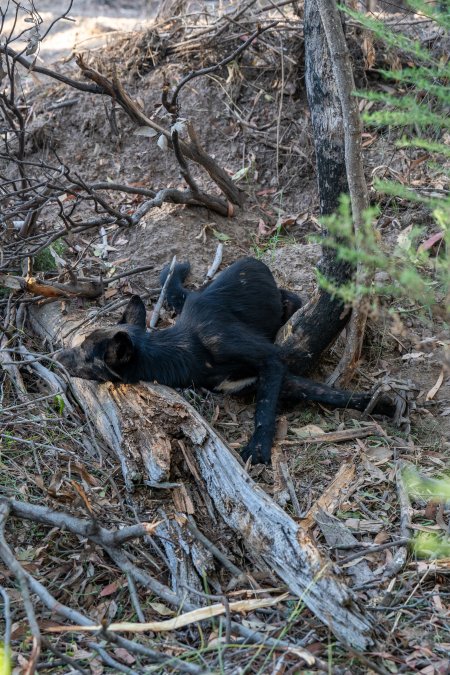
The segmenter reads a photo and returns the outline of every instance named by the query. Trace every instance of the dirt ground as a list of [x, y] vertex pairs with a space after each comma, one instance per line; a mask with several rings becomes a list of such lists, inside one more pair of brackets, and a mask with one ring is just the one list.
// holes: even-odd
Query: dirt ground
[[[261, 128], [276, 120], [280, 84], [278, 75], [265, 66], [263, 54], [231, 72], [225, 84], [215, 77], [196, 80], [183, 91], [182, 108], [201, 132], [202, 144], [232, 176], [239, 170], [247, 171], [240, 184], [247, 195], [245, 207], [229, 220], [202, 209], [166, 205], [152, 212], [135, 228], [118, 233], [113, 232], [108, 262], [122, 269], [154, 264], [154, 270], [132, 279], [131, 289], [137, 292], [158, 286], [158, 272], [175, 255], [192, 263], [192, 283], [200, 283], [213, 258], [218, 241], [224, 242], [224, 265], [248, 253], [262, 256], [282, 283], [306, 296], [313, 290], [314, 265], [319, 256], [317, 248], [307, 243], [311, 234], [318, 233], [317, 214], [318, 206], [311, 132], [302, 75], [292, 62], [302, 48], [295, 37], [289, 37], [284, 84], [278, 164], [273, 139], [274, 125], [261, 134], [241, 125], [233, 111], [253, 106], [252, 124]], [[158, 188], [183, 186], [174, 157], [158, 147], [154, 139], [134, 135], [135, 129], [130, 121], [119, 113], [117, 135], [105, 118], [105, 102], [88, 94], [76, 93], [39, 76], [39, 84], [31, 87], [31, 95], [34, 99], [34, 117], [28, 142], [38, 152], [55, 149], [63, 159], [70, 157], [75, 170], [91, 181], [108, 180]], [[131, 94], [139, 97], [147, 111], [156, 110], [157, 119], [161, 114], [158, 108], [163, 74], [175, 83], [192, 64], [177, 58], [162, 60], [161, 66], [153, 70], [143, 47], [150, 40], [144, 28], [152, 23], [144, 4], [75, 2], [71, 14], [77, 21], [64, 36], [65, 50], [73, 39], [78, 49], [86, 48], [92, 63], [108, 68], [126, 62], [130, 49], [135, 49], [136, 37], [122, 33], [124, 24], [140, 21], [143, 26], [141, 73], [126, 69], [121, 72]], [[387, 372], [416, 381], [423, 396], [436, 381], [441, 370], [442, 354], [440, 350], [429, 352], [433, 339], [444, 339], [438, 323], [424, 326], [413, 314], [407, 314], [404, 322], [407, 333], [400, 342], [375, 320], [369, 327], [370, 339], [361, 369], [365, 371], [374, 354], [378, 353], [373, 369]], [[412, 206], [395, 215], [386, 206], [381, 217], [383, 239], [389, 248], [401, 232], [412, 223], [432, 228], [431, 213]], [[369, 145], [365, 160], [368, 181], [384, 165], [391, 150], [389, 167], [392, 172], [405, 170], [405, 160], [393, 151], [392, 140], [381, 133]], [[440, 419], [437, 425], [448, 443], [450, 437], [450, 417], [446, 413], [450, 396], [449, 383], [444, 381], [434, 401], [427, 403], [428, 412]], [[47, 61], [58, 60], [64, 72], [75, 72], [73, 61], [61, 63], [62, 53], [48, 41], [42, 56]], [[103, 46], [102, 50], [84, 42], [92, 33], [92, 19]], [[60, 11], [57, 3], [40, 4], [47, 21]], [[262, 236], [283, 219], [288, 223], [279, 236]], [[63, 103], [67, 98], [76, 101], [70, 107], [47, 111], [52, 103]], [[200, 184], [208, 187], [204, 172], [193, 170]], [[423, 357], [402, 359], [410, 351], [425, 351]], [[115, 25], [112, 32], [103, 21], [104, 16]], [[415, 175], [410, 172], [412, 182], [421, 175], [419, 166]], [[126, 203], [135, 206], [139, 199]]]
[[[109, 291], [107, 301], [146, 291], [154, 302], [160, 271], [176, 254], [178, 260], [189, 260], [193, 269], [188, 283], [200, 286], [220, 241], [224, 244], [223, 267], [243, 255], [257, 255], [270, 266], [279, 283], [296, 291], [307, 300], [316, 286], [314, 267], [320, 256], [320, 246], [309, 239], [318, 232], [318, 203], [311, 129], [304, 85], [302, 41], [293, 30], [280, 37], [284, 71], [273, 66], [276, 48], [262, 45], [220, 74], [195, 80], [182, 91], [182, 114], [191, 119], [205, 148], [231, 176], [241, 172], [239, 184], [246, 196], [244, 209], [237, 209], [233, 218], [220, 217], [204, 208], [164, 204], [130, 228], [107, 227], [108, 253], [103, 260], [97, 252], [102, 240], [98, 232], [67, 239], [69, 245], [85, 247], [87, 252], [78, 269], [87, 276], [101, 272], [105, 276], [147, 265], [152, 269], [116, 283]], [[326, 410], [313, 404], [287, 409], [280, 422], [279, 437], [292, 443], [285, 450], [303, 510], [322, 494], [344, 461], [360, 458], [377, 487], [382, 481], [381, 471], [391, 476], [386, 466], [394, 447], [428, 474], [447, 470], [450, 450], [450, 377], [444, 367], [445, 322], [437, 315], [425, 320], [407, 300], [395, 307], [402, 318], [401, 329], [382, 311], [370, 318], [362, 359], [353, 385], [356, 390], [371, 390], [385, 375], [412, 381], [418, 386], [417, 403], [409, 439], [385, 423], [392, 442], [387, 450], [382, 441], [322, 447], [294, 446], [307, 424], [324, 431], [339, 429], [361, 419], [358, 412]], [[112, 125], [110, 100], [73, 90], [36, 73], [26, 78], [27, 97], [33, 107], [27, 143], [29, 157], [54, 160], [55, 154], [88, 182], [103, 181], [132, 184], [153, 189], [184, 186], [174, 155], [159, 148], [156, 139], [137, 135], [135, 126], [118, 110]], [[85, 51], [91, 65], [106, 72], [116, 70], [124, 86], [149, 115], [165, 124], [160, 102], [164, 76], [174, 84], [191, 69], [222, 59], [229, 49], [227, 44], [165, 56], [164, 40], [155, 43], [153, 26], [159, 3], [75, 0], [70, 14], [76, 21], [60, 22], [43, 45], [39, 57], [68, 75], [78, 76], [71, 50]], [[252, 400], [188, 391], [185, 395], [234, 448], [240, 447], [251, 435], [254, 409]], [[413, 221], [425, 227], [424, 237], [434, 232], [431, 214], [410, 205], [400, 210], [388, 199], [383, 205], [380, 231], [387, 250]], [[387, 164], [393, 172], [405, 171], [405, 158], [396, 152], [389, 132], [379, 132], [366, 142], [365, 164], [368, 183]], [[348, 525], [356, 512], [370, 519], [372, 505], [386, 501], [386, 517], [379, 517], [372, 533], [380, 535], [389, 529], [394, 491], [391, 483], [389, 490], [379, 489], [373, 501], [344, 502], [341, 514]], [[325, 356], [315, 375], [321, 381], [335, 368], [345, 344], [345, 333]], [[282, 500], [271, 468], [254, 466], [249, 473], [269, 493]], [[50, 498], [44, 486], [54, 470], [50, 459], [38, 488], [50, 500], [71, 504], [71, 497], [54, 487]], [[67, 6], [57, 0], [42, 0], [38, 6], [45, 26]], [[135, 499], [146, 513], [156, 517], [158, 497], [143, 489]], [[326, 635], [314, 621], [310, 647], [326, 657]], [[114, 207], [132, 212], [141, 201], [142, 197], [120, 194]], [[431, 639], [432, 629], [420, 636], [412, 626], [399, 637], [416, 644]], [[233, 549], [236, 560], [242, 548], [224, 529], [216, 534]], [[215, 191], [205, 174], [197, 166], [192, 170], [200, 186]], [[411, 181], [421, 179], [421, 165], [411, 161], [407, 167]], [[79, 310], [91, 313], [105, 302], [105, 298], [98, 304], [78, 303]], [[426, 397], [444, 371], [444, 378], [431, 400]], [[113, 323], [119, 314], [113, 311], [102, 316], [103, 323]], [[21, 549], [26, 550], [26, 531], [17, 534]], [[163, 310], [162, 326], [174, 320]], [[111, 507], [118, 519], [121, 512], [115, 499]], [[9, 465], [6, 470], [11, 481], [16, 467]], [[373, 672], [360, 664], [353, 672]], [[98, 613], [101, 619], [110, 611], [104, 606]], [[361, 490], [372, 491], [367, 478]], [[387, 310], [391, 301], [388, 297], [381, 302]], [[25, 486], [22, 493], [26, 496], [32, 488]], [[63, 257], [73, 254], [66, 248]]]

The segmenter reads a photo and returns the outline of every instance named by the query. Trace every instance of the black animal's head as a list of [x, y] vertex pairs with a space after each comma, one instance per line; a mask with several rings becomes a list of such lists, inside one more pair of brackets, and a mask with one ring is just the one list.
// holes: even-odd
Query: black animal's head
[[134, 364], [137, 353], [137, 344], [141, 336], [145, 335], [146, 319], [146, 309], [140, 297], [133, 295], [118, 325], [111, 328], [95, 330], [82, 341], [78, 346], [58, 352], [56, 359], [66, 368], [71, 376], [103, 382], [130, 382], [139, 380], [133, 378]]

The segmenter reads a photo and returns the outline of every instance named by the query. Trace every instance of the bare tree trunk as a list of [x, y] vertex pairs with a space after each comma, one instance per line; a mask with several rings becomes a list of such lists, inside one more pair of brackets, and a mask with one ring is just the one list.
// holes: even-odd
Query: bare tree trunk
[[[353, 95], [355, 88], [351, 61], [335, 0], [305, 0], [304, 32], [305, 40], [306, 85], [313, 129], [316, 157], [321, 215], [328, 215], [336, 211], [341, 193], [350, 193], [355, 231], [361, 226], [364, 212], [368, 205], [368, 197], [362, 162], [361, 139], [361, 124], [357, 101]], [[320, 289], [312, 300], [294, 315], [279, 333], [278, 341], [294, 350], [291, 368], [303, 372], [314, 364], [321, 352], [331, 344], [348, 321], [351, 312], [339, 299]], [[350, 323], [345, 352], [330, 381], [344, 384], [351, 379], [360, 356], [367, 315], [366, 301], [364, 297], [354, 310]], [[355, 271], [350, 264], [337, 259], [334, 249], [324, 247], [319, 269], [334, 284], [340, 285], [350, 280]], [[361, 283], [364, 278], [364, 269], [357, 268], [357, 278]]]
[[[321, 215], [333, 214], [338, 207], [340, 194], [348, 192], [345, 159], [344, 120], [326, 38], [316, 0], [305, 0], [304, 26], [305, 48], [306, 86], [314, 137]], [[294, 350], [295, 354], [291, 367], [303, 373], [314, 365], [323, 351], [330, 346], [347, 322], [351, 311], [337, 298], [320, 288], [308, 304], [297, 312], [280, 331], [278, 342]], [[343, 284], [351, 278], [353, 270], [349, 264], [336, 259], [334, 250], [324, 247], [322, 259], [319, 264], [320, 272], [337, 284]]]
[[[340, 17], [335, 0], [316, 0], [331, 59], [332, 68], [342, 111], [344, 128], [346, 171], [355, 233], [362, 227], [364, 212], [369, 206], [367, 188], [363, 167], [361, 138], [362, 128], [357, 100], [354, 96], [355, 86], [351, 61]], [[343, 385], [348, 384], [354, 373], [361, 354], [367, 315], [367, 301], [363, 297], [353, 311], [349, 327], [345, 350], [340, 362], [332, 377], [332, 382], [339, 381]], [[356, 273], [358, 283], [363, 283], [365, 276], [363, 268], [359, 265]]]

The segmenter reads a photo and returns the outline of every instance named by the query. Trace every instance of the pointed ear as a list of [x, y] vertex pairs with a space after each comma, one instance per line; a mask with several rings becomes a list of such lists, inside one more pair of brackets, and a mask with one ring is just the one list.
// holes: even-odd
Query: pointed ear
[[125, 331], [119, 331], [108, 341], [104, 359], [107, 364], [114, 369], [115, 366], [123, 366], [130, 362], [134, 353], [134, 346], [130, 335]]
[[146, 310], [143, 302], [139, 296], [133, 295], [130, 300], [121, 319], [120, 318], [119, 324], [129, 324], [138, 326], [144, 329], [146, 328]]

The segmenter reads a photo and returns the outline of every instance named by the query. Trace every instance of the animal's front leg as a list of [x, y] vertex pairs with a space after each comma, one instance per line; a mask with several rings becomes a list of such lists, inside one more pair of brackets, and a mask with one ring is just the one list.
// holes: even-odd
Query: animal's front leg
[[257, 393], [254, 434], [241, 454], [244, 461], [251, 457], [253, 463], [270, 463], [272, 446], [275, 433], [275, 429], [277, 406], [286, 367], [277, 356], [271, 356], [266, 360], [261, 369], [258, 378]]

